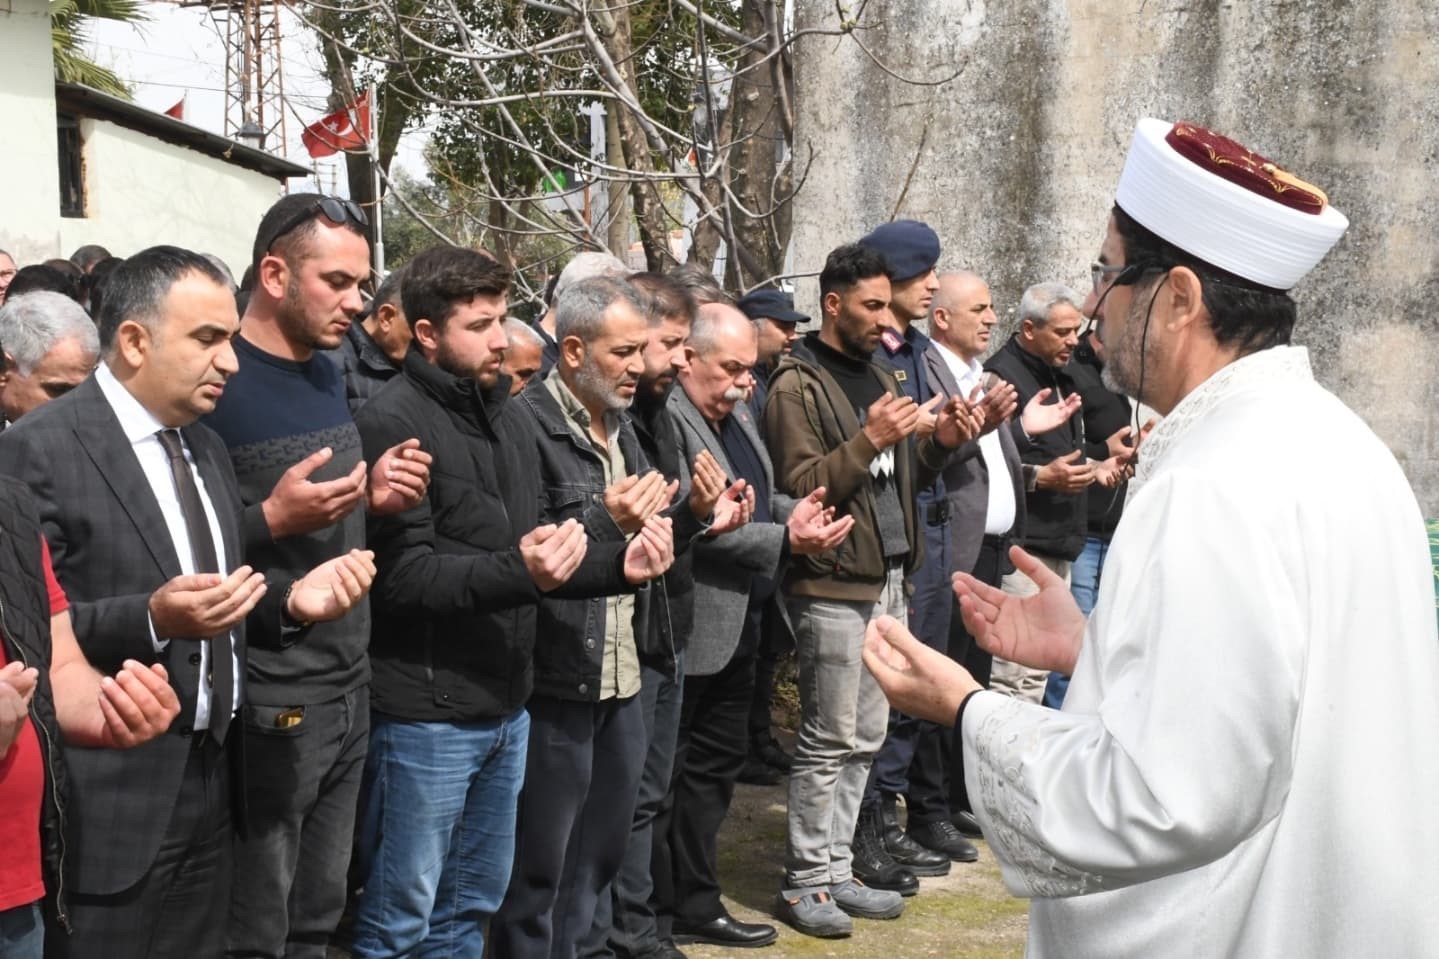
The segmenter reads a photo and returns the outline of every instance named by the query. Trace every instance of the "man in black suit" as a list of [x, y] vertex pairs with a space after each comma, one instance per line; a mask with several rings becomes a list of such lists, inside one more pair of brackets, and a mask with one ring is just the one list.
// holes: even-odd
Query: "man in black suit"
[[243, 697], [246, 615], [260, 603], [274, 629], [302, 630], [310, 622], [340, 616], [367, 591], [374, 571], [368, 553], [354, 552], [324, 564], [298, 580], [270, 580], [240, 563], [241, 502], [224, 446], [213, 433], [193, 421], [213, 408], [237, 362], [229, 341], [239, 327], [235, 304], [223, 276], [203, 256], [171, 247], [158, 247], [138, 253], [112, 272], [99, 325], [103, 365], [75, 390], [35, 411], [0, 438], [0, 469], [26, 482], [35, 494], [57, 577], [69, 596], [75, 634], [88, 659], [102, 672], [115, 672], [128, 661], [163, 664], [180, 699], [182, 712], [167, 734], [126, 752], [72, 748], [67, 755], [73, 796], [67, 826], [72, 902], [69, 931], [52, 930], [50, 949], [57, 957], [214, 956], [222, 951], [233, 827], [231, 767], [238, 757], [239, 725], [231, 720]]

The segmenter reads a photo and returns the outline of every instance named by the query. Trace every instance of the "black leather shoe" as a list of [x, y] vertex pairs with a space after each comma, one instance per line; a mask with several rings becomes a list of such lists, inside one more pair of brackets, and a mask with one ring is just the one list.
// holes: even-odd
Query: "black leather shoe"
[[946, 876], [951, 870], [951, 857], [917, 842], [900, 827], [895, 801], [892, 797], [886, 797], [878, 804], [884, 850], [899, 864], [907, 868], [917, 876]]
[[793, 764], [793, 756], [782, 748], [776, 739], [771, 735], [765, 739], [752, 741], [749, 752], [750, 758], [757, 758], [765, 764], [775, 768], [786, 774], [791, 771]]
[[982, 838], [982, 831], [976, 817], [969, 810], [961, 810], [952, 814], [951, 821], [962, 835], [972, 838]]
[[772, 943], [779, 937], [775, 926], [761, 923], [744, 923], [725, 913], [717, 918], [701, 924], [692, 924], [676, 919], [673, 926], [673, 941], [678, 944], [709, 944], [739, 948], [762, 947]]
[[861, 809], [852, 844], [852, 872], [863, 884], [872, 888], [896, 892], [904, 896], [914, 896], [919, 890], [919, 880], [910, 868], [901, 865], [887, 852], [882, 833], [878, 806], [870, 805]]
[[933, 822], [918, 824], [911, 824], [907, 832], [909, 838], [926, 849], [942, 855], [951, 860], [961, 862], [975, 862], [978, 857], [978, 849], [948, 820], [938, 820]]
[[758, 759], [751, 757], [746, 759], [737, 778], [739, 782], [751, 785], [764, 786], [773, 786], [782, 782], [787, 777], [784, 772]]
[[676, 947], [673, 941], [664, 938], [655, 948], [633, 956], [632, 959], [687, 959], [686, 955]]

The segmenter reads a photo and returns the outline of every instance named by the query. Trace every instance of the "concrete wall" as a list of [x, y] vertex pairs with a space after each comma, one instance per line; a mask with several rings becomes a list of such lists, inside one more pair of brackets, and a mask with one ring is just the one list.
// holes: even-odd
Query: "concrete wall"
[[56, 122], [48, 4], [45, 0], [0, 0], [0, 132], [0, 231], [0, 248], [11, 252], [20, 264], [59, 255], [59, 185]]
[[86, 184], [86, 218], [61, 218], [60, 235], [64, 256], [84, 243], [99, 243], [120, 257], [162, 242], [217, 255], [229, 265], [238, 281], [249, 261], [255, 232], [262, 214], [281, 196], [281, 184], [276, 179], [105, 121], [86, 118], [81, 120]]
[[[828, 249], [897, 214], [929, 221], [945, 243], [944, 263], [971, 267], [990, 279], [1002, 320], [1012, 318], [1019, 294], [1031, 282], [1060, 278], [1084, 290], [1134, 123], [1141, 115], [1190, 120], [1225, 132], [1322, 187], [1354, 224], [1344, 240], [1293, 293], [1301, 308], [1297, 339], [1312, 349], [1319, 378], [1367, 419], [1400, 458], [1428, 515], [1439, 515], [1439, 275], [1439, 245], [1434, 232], [1439, 201], [1439, 5], [1429, 0], [1238, 2], [1231, 0], [913, 0], [866, 6], [855, 36], [873, 53], [878, 65], [847, 35], [802, 35], [796, 51], [797, 157], [816, 153], [795, 211], [794, 262], [797, 272], [817, 271]], [[797, 0], [796, 28], [834, 32], [839, 26], [833, 2]], [[1342, 450], [1316, 450], [1316, 468], [1342, 468]], [[816, 310], [816, 284], [798, 281], [800, 309]]]

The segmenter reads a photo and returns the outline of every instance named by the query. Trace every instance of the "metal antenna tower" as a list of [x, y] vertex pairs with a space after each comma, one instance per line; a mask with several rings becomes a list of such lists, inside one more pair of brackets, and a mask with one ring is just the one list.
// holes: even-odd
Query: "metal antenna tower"
[[226, 92], [225, 135], [240, 142], [258, 145], [276, 155], [285, 156], [287, 143], [284, 95], [283, 59], [281, 53], [281, 8], [286, 0], [201, 0], [197, 5], [207, 7], [224, 40], [226, 60]]

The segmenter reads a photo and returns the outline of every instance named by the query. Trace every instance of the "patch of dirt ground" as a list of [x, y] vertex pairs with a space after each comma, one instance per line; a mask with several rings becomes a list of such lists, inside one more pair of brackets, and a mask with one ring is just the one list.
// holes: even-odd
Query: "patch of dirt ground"
[[[855, 934], [848, 939], [825, 940], [808, 937], [773, 919], [774, 902], [782, 880], [785, 839], [785, 786], [759, 787], [740, 784], [719, 838], [721, 882], [727, 907], [738, 919], [774, 923], [781, 932], [777, 944], [752, 952], [756, 959], [788, 959], [792, 957], [838, 957], [900, 959], [943, 957], [950, 959], [1006, 959], [1024, 956], [1028, 902], [1011, 897], [1003, 887], [996, 862], [983, 841], [977, 842], [981, 855], [977, 863], [955, 863], [949, 876], [921, 879], [921, 893], [906, 900], [905, 913], [892, 921], [855, 920]], [[735, 959], [736, 950], [705, 946], [684, 946], [690, 959]]]

